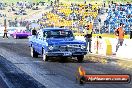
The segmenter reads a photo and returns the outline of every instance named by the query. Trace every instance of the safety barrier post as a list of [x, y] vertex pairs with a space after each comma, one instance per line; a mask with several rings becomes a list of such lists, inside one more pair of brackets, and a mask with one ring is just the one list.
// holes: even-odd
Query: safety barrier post
[[109, 39], [107, 39], [103, 38], [103, 39], [99, 36], [97, 36], [95, 40], [94, 47], [95, 45], [95, 49], [94, 49], [96, 54], [107, 55], [112, 55], [112, 46]]
[[112, 46], [109, 40], [107, 39], [105, 39], [106, 45], [106, 55], [112, 55]]
[[96, 46], [96, 54], [98, 54], [98, 50], [99, 42], [98, 37], [97, 35]]

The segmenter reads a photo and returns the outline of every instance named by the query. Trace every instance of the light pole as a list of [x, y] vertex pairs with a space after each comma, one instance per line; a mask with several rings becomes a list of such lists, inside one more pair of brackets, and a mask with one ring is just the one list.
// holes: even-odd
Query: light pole
[[110, 22], [109, 20], [109, 25], [108, 30], [109, 28], [109, 35], [111, 30], [110, 29], [111, 27], [110, 26]]
[[7, 27], [6, 22], [6, 13], [4, 16], [4, 28], [5, 26], [3, 38], [6, 38], [4, 37], [8, 38], [7, 34], [7, 30], [6, 25]]
[[6, 14], [4, 17], [4, 28], [6, 25]]

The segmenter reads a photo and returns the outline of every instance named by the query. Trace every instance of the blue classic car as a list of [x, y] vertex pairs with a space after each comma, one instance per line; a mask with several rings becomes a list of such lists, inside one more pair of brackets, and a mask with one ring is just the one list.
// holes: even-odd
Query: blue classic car
[[77, 57], [78, 62], [82, 62], [84, 57], [87, 53], [86, 44], [87, 43], [79, 40], [77, 40], [75, 39], [73, 34], [71, 30], [62, 28], [43, 28], [45, 29], [40, 29], [40, 30], [33, 34], [29, 38], [29, 45], [31, 49], [31, 56], [34, 57], [38, 57], [38, 55], [42, 55], [43, 56], [43, 60], [46, 61], [50, 58], [48, 57]]

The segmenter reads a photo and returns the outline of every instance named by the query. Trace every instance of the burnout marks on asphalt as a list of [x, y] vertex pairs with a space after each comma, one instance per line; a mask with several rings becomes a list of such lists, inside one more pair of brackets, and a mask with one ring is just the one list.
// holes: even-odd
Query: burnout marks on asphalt
[[10, 82], [9, 85], [11, 83], [14, 87], [12, 88], [47, 88], [38, 82], [33, 78], [28, 75], [19, 69], [10, 62], [8, 61], [4, 58], [0, 56], [0, 69], [4, 75], [6, 79]]
[[0, 75], [0, 88], [8, 88], [8, 87]]

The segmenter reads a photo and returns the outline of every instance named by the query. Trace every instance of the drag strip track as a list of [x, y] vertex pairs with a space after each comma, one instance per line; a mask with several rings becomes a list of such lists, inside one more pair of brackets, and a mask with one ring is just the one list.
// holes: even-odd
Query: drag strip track
[[[7, 88], [9, 87], [10, 88], [39, 88], [37, 87], [42, 88], [46, 88], [46, 87], [39, 83], [31, 77], [30, 76], [26, 74], [15, 66], [10, 62], [8, 61], [4, 58], [0, 56], [0, 66], [1, 76], [3, 77], [4, 76], [3, 80], [7, 80], [5, 81], [8, 86], [8, 87], [5, 87]], [[1, 86], [0, 88], [2, 88]]]
[[0, 88], [8, 88], [8, 87], [4, 81], [1, 77], [0, 75]]
[[84, 63], [77, 63], [76, 60], [67, 59], [64, 63], [63, 61], [63, 63], [56, 59], [57, 60], [51, 60], [47, 62], [45, 62], [43, 61], [41, 56], [38, 58], [32, 58], [30, 55], [30, 49], [28, 46], [28, 40], [22, 39], [23, 40], [17, 39], [18, 40], [10, 39], [8, 40], [7, 40], [0, 42], [0, 52], [3, 57], [10, 61], [16, 66], [39, 82], [43, 85], [48, 88], [131, 88], [132, 84], [132, 83], [128, 84], [86, 84], [82, 86], [76, 83], [75, 80], [75, 73], [77, 70], [79, 66], [83, 66], [87, 71], [90, 74], [132, 74], [132, 72], [121, 68], [117, 67], [117, 65], [108, 63], [109, 64], [96, 63], [90, 62], [86, 60], [85, 59]]

